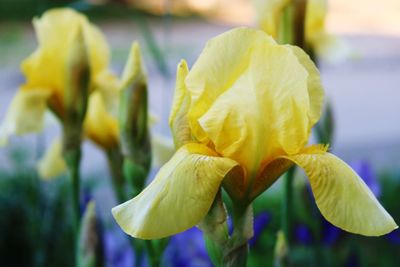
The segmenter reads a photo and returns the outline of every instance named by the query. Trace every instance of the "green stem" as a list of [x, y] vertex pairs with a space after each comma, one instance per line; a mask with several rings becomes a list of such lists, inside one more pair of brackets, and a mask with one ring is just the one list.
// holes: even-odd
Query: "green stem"
[[123, 164], [123, 158], [121, 153], [120, 152], [118, 147], [110, 149], [106, 152], [110, 173], [111, 175], [111, 180], [116, 198], [119, 204], [127, 200], [124, 189], [124, 185]]
[[293, 8], [291, 4], [290, 4], [285, 7], [280, 19], [279, 34], [279, 43], [284, 44], [293, 44], [293, 38], [294, 40], [293, 31]]
[[247, 263], [248, 247], [248, 239], [252, 236], [253, 230], [252, 205], [241, 205], [237, 203], [233, 203], [233, 218], [234, 230], [227, 246], [224, 252], [222, 263], [222, 267], [245, 267]]
[[156, 267], [160, 266], [160, 258], [156, 249], [154, 245], [151, 240], [144, 240], [145, 244], [148, 255], [149, 261], [150, 266], [152, 267]]
[[291, 232], [292, 228], [291, 221], [292, 223], [293, 205], [293, 180], [295, 171], [295, 167], [291, 167], [286, 174], [284, 184], [283, 204], [282, 221], [282, 230], [283, 230], [288, 248], [290, 248], [291, 240]]
[[80, 172], [81, 150], [79, 146], [77, 148], [68, 150], [64, 154], [64, 158], [66, 162], [68, 169], [69, 176], [71, 180], [72, 188], [72, 199], [74, 218], [74, 224], [75, 232], [78, 233], [80, 221], [81, 214], [80, 213]]

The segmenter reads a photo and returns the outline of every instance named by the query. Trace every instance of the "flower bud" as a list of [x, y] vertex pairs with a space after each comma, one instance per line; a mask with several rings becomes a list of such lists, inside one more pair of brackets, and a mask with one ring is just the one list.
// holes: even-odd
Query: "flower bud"
[[103, 266], [103, 257], [101, 240], [99, 225], [97, 221], [94, 201], [90, 201], [87, 206], [82, 219], [81, 224], [78, 240], [77, 253], [77, 267], [88, 267]]
[[83, 33], [83, 29], [79, 27], [74, 36], [69, 47], [69, 49], [66, 60], [66, 76], [64, 91], [64, 116], [63, 120], [64, 140], [64, 149], [67, 150], [75, 148], [80, 143], [82, 130], [82, 126], [86, 111], [88, 99], [90, 83], [90, 69], [88, 53]]
[[120, 104], [119, 121], [121, 142], [122, 152], [125, 158], [124, 170], [128, 179], [137, 187], [143, 187], [145, 179], [150, 168], [151, 158], [151, 154], [150, 137], [148, 127], [148, 97], [146, 76], [143, 67], [138, 43], [134, 43], [131, 48], [130, 56], [124, 70], [122, 81], [120, 96]]

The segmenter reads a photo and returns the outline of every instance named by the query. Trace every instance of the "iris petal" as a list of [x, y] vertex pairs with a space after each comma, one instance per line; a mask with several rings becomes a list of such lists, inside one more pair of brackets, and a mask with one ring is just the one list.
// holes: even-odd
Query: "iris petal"
[[207, 213], [213, 201], [222, 181], [225, 176], [237, 163], [229, 159], [217, 157], [215, 153], [203, 145], [191, 143], [183, 146], [178, 150], [168, 163], [163, 166], [149, 186], [145, 189], [136, 197], [112, 209], [112, 214], [122, 229], [130, 235], [137, 238], [148, 239], [161, 238], [181, 232], [197, 224]]
[[321, 81], [319, 72], [315, 65], [311, 60], [309, 56], [301, 49], [299, 47], [287, 45], [287, 47], [295, 54], [299, 61], [308, 72], [307, 84], [309, 97], [310, 109], [309, 113], [310, 123], [310, 128], [318, 121], [321, 116], [324, 96], [324, 92]]
[[[199, 141], [207, 143], [207, 138], [212, 142], [217, 152], [240, 163], [245, 169], [248, 175], [256, 174], [262, 162], [266, 162], [281, 153], [292, 154], [298, 153], [307, 142], [312, 124], [310, 120], [316, 121], [315, 111], [311, 106], [309, 96], [309, 77], [316, 75], [308, 73], [309, 65], [304, 66], [297, 56], [290, 47], [277, 45], [264, 32], [240, 28], [224, 34], [214, 39], [209, 43], [188, 75], [186, 81], [186, 85], [192, 96], [192, 105], [189, 112], [190, 120], [193, 132]], [[235, 57], [228, 51], [236, 47]], [[201, 130], [196, 132], [197, 125]], [[250, 39], [254, 43], [246, 43]]]
[[344, 162], [332, 154], [323, 152], [311, 154], [300, 154], [286, 157], [304, 169], [309, 179], [316, 203], [323, 216], [331, 223], [347, 231], [368, 236], [379, 236], [388, 233], [397, 228], [397, 226], [393, 219], [381, 205], [360, 177]]
[[269, 36], [261, 31], [253, 30], [246, 28], [237, 28], [216, 37], [209, 41], [188, 75], [185, 82], [191, 96], [191, 108], [189, 114], [191, 128], [196, 138], [204, 143], [207, 143], [207, 137], [198, 124], [197, 120], [208, 110], [218, 97], [230, 88], [248, 67], [250, 56], [253, 50], [260, 46], [264, 46], [267, 44], [275, 44], [275, 41]]
[[118, 122], [111, 114], [107, 112], [102, 96], [100, 92], [94, 92], [89, 96], [89, 101], [88, 108], [84, 123], [86, 136], [99, 146], [105, 149], [111, 148], [118, 144], [119, 140]]
[[169, 118], [169, 125], [171, 129], [175, 145], [177, 149], [184, 144], [192, 141], [192, 136], [187, 114], [189, 108], [190, 102], [190, 97], [185, 84], [185, 79], [189, 71], [186, 61], [182, 60], [178, 66], [177, 69], [176, 87], [171, 111]]
[[3, 145], [7, 144], [9, 136], [14, 134], [21, 135], [28, 133], [37, 132], [41, 131], [43, 127], [44, 116], [46, 109], [46, 102], [49, 97], [49, 91], [38, 89], [30, 89], [28, 90], [20, 89], [13, 99], [3, 122], [0, 127], [0, 145]]
[[27, 80], [26, 87], [40, 87], [57, 93], [61, 97], [65, 82], [65, 62], [69, 45], [78, 27], [81, 26], [87, 43], [92, 77], [95, 79], [98, 73], [106, 69], [109, 63], [109, 51], [108, 46], [101, 32], [93, 25], [89, 23], [86, 17], [71, 9], [64, 8], [53, 9], [44, 13], [42, 17], [34, 19], [33, 22], [37, 36], [39, 45], [36, 51], [23, 62], [21, 68]]
[[62, 153], [62, 143], [60, 138], [54, 140], [43, 156], [40, 160], [38, 164], [38, 170], [40, 177], [46, 180], [49, 180], [60, 175], [66, 171], [66, 164], [63, 158]]

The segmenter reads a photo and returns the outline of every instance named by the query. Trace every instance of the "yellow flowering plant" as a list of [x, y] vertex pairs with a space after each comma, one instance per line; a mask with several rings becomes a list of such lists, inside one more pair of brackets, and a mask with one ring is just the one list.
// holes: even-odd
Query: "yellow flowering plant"
[[245, 248], [252, 231], [251, 202], [269, 187], [294, 164], [302, 168], [308, 177], [318, 208], [326, 219], [335, 225], [349, 232], [370, 236], [384, 235], [397, 227], [396, 223], [380, 204], [362, 180], [346, 163], [327, 151], [327, 147], [322, 145], [307, 145], [311, 130], [320, 117], [324, 94], [318, 70], [308, 56], [298, 47], [278, 44], [264, 32], [247, 28], [236, 28], [209, 41], [190, 71], [184, 60], [178, 65], [175, 95], [169, 121], [177, 151], [173, 156], [159, 171], [152, 182], [136, 197], [112, 209], [113, 215], [120, 226], [126, 233], [136, 238], [149, 239], [163, 238], [183, 231], [201, 222], [211, 211], [221, 186], [232, 199], [233, 207], [234, 234], [226, 240], [227, 251], [223, 252], [223, 264], [233, 264], [232, 256]]
[[104, 75], [106, 75], [109, 62], [109, 51], [108, 46], [101, 32], [82, 15], [71, 9], [53, 9], [44, 13], [41, 18], [34, 18], [33, 23], [38, 40], [38, 49], [21, 63], [21, 68], [26, 80], [25, 84], [21, 85], [15, 97], [7, 114], [4, 122], [1, 127], [1, 142], [5, 144], [9, 135], [14, 134], [20, 135], [31, 132], [37, 132], [42, 129], [44, 115], [47, 106], [62, 122], [65, 115], [64, 104], [65, 89], [67, 82], [67, 73], [68, 55], [72, 48], [76, 34], [79, 30], [83, 36], [83, 41], [87, 49], [90, 72], [90, 90], [101, 87], [99, 83]]

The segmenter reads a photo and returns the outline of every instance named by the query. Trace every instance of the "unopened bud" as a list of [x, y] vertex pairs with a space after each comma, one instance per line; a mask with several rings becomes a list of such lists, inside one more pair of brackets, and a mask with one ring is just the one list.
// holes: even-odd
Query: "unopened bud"
[[73, 37], [69, 46], [69, 50], [67, 54], [65, 74], [65, 84], [63, 97], [64, 111], [63, 117], [64, 135], [64, 148], [67, 149], [76, 147], [76, 142], [80, 143], [83, 121], [86, 113], [90, 84], [90, 67], [88, 53], [82, 28], [79, 27]]
[[133, 184], [140, 185], [144, 185], [144, 181], [150, 168], [151, 158], [151, 152], [150, 137], [148, 127], [148, 97], [146, 76], [142, 64], [142, 60], [138, 43], [134, 43], [131, 48], [131, 51], [123, 73], [120, 97], [120, 111], [119, 116], [120, 132], [122, 151], [125, 159], [124, 168], [126, 176]]
[[79, 235], [77, 251], [77, 267], [92, 267], [103, 266], [103, 257], [101, 239], [99, 225], [97, 221], [94, 201], [90, 201], [87, 207], [82, 219]]

